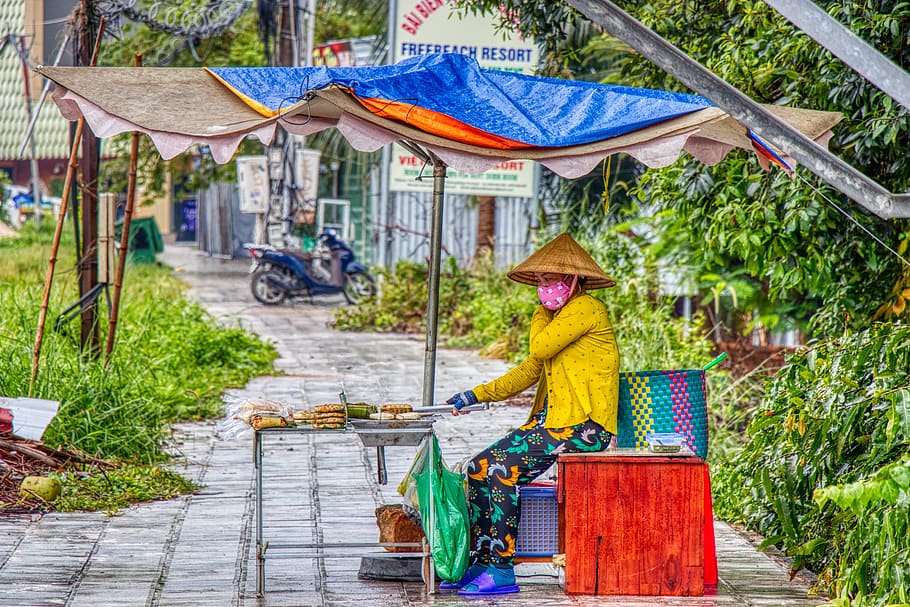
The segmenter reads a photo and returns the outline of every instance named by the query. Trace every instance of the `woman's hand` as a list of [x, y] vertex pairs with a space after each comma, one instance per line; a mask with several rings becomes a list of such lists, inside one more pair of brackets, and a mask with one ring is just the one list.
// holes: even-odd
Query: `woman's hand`
[[[466, 391], [457, 393], [448, 399], [446, 403], [452, 405], [452, 416], [460, 416], [462, 408], [479, 403], [473, 391], [468, 390]], [[465, 415], [470, 411], [464, 411]]]

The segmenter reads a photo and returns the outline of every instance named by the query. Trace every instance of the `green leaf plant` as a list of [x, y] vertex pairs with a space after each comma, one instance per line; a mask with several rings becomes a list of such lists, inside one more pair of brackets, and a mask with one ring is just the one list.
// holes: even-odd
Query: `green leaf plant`
[[767, 543], [781, 546], [792, 557], [795, 570], [806, 567], [818, 573], [819, 589], [840, 600], [840, 605], [880, 606], [906, 603], [907, 553], [910, 548], [908, 520], [910, 470], [907, 453], [910, 442], [910, 326], [879, 323], [861, 332], [813, 345], [790, 356], [785, 367], [773, 378], [766, 396], [748, 427], [749, 441], [739, 458], [720, 465], [715, 473], [715, 509], [724, 518], [741, 522], [765, 536]]

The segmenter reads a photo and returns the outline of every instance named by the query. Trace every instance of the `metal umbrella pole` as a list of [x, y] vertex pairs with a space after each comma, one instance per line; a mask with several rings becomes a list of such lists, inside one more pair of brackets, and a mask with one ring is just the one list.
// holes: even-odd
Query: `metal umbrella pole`
[[422, 405], [426, 407], [433, 406], [435, 386], [435, 374], [440, 276], [443, 203], [446, 169], [446, 164], [434, 155], [430, 153], [429, 158], [433, 165], [432, 221], [430, 239], [430, 253], [428, 263], [428, 296], [426, 316], [426, 342], [424, 368], [423, 391]]
[[[426, 162], [433, 163], [433, 181], [430, 248], [428, 263], [428, 292], [426, 316], [426, 338], [422, 402], [425, 411], [432, 406], [434, 401], [439, 289], [440, 280], [442, 219], [446, 168], [445, 163], [432, 153], [411, 142], [401, 141], [404, 147]], [[435, 591], [435, 566], [433, 560], [432, 530], [435, 524], [433, 503], [435, 498], [433, 494], [433, 483], [429, 482], [429, 498], [430, 504], [429, 526], [425, 528], [425, 539], [428, 556], [424, 580], [430, 593]], [[433, 463], [428, 453], [427, 472], [431, 475], [436, 472], [432, 468]], [[434, 433], [430, 430], [428, 438]]]

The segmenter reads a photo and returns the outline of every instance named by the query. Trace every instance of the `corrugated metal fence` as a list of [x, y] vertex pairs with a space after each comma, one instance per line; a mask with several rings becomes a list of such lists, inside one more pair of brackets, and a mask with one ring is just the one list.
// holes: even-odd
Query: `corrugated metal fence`
[[[374, 210], [373, 250], [374, 256], [373, 263], [391, 268], [400, 260], [424, 263], [429, 253], [429, 239], [431, 223], [432, 197], [431, 193], [391, 193], [387, 218], [378, 218]], [[536, 221], [536, 207], [533, 199], [497, 197], [495, 201], [496, 207], [494, 253], [497, 266], [504, 268], [512, 266], [525, 258], [533, 248], [531, 227]], [[462, 267], [470, 261], [476, 248], [478, 212], [472, 196], [446, 195], [444, 201], [442, 252], [444, 257], [454, 256]]]
[[215, 257], [228, 258], [241, 258], [250, 256], [243, 244], [253, 242], [254, 215], [241, 213], [239, 206], [239, 194], [235, 183], [217, 183], [198, 193], [197, 222], [197, 244], [200, 249]]
[[[428, 256], [432, 206], [432, 193], [391, 193], [385, 214], [378, 208], [372, 208], [365, 215], [370, 217], [368, 236], [371, 246], [363, 248], [362, 243], [350, 243], [361, 258], [366, 250], [369, 258], [361, 260], [367, 265], [392, 268], [401, 260], [425, 263]], [[197, 239], [199, 248], [213, 256], [230, 258], [247, 256], [243, 243], [252, 242], [254, 216], [240, 213], [236, 184], [218, 183], [199, 193]], [[523, 260], [533, 249], [531, 226], [536, 222], [536, 208], [534, 199], [511, 197], [496, 197], [494, 252], [497, 267], [508, 268]], [[444, 207], [442, 251], [444, 258], [454, 256], [463, 268], [471, 261], [476, 247], [478, 212], [473, 196], [445, 195]]]

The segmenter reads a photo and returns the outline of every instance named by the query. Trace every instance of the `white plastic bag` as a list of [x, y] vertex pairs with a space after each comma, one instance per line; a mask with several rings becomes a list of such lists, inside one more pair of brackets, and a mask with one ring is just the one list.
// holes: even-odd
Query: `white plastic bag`
[[217, 428], [219, 436], [224, 440], [228, 440], [251, 437], [253, 430], [251, 423], [252, 416], [260, 414], [273, 415], [279, 415], [290, 418], [293, 413], [288, 405], [260, 397], [249, 397], [241, 398], [226, 396], [225, 401], [225, 418], [218, 423]]
[[398, 493], [403, 496], [402, 507], [406, 514], [413, 520], [419, 524], [421, 524], [416, 482], [415, 476], [423, 472], [426, 465], [428, 449], [427, 448], [427, 440], [425, 438], [419, 443], [417, 451], [411, 465], [397, 488]]

